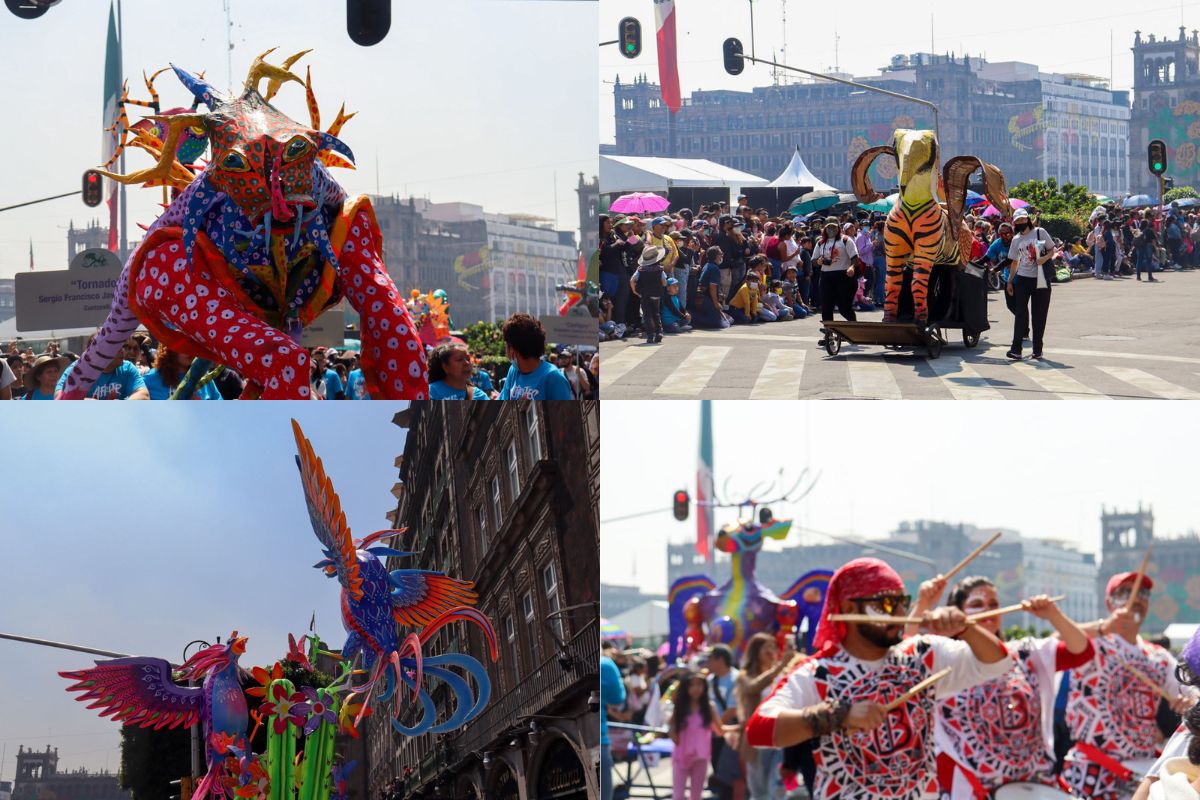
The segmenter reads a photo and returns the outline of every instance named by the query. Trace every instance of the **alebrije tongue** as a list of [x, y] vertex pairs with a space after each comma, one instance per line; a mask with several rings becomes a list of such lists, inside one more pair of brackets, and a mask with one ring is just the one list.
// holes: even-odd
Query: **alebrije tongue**
[[1197, 629], [1188, 643], [1183, 649], [1181, 655], [1181, 659], [1186, 665], [1192, 677], [1194, 683], [1200, 684], [1200, 629]]
[[293, 217], [293, 212], [287, 205], [283, 195], [280, 174], [281, 159], [278, 153], [275, 157], [270, 176], [270, 187], [273, 216], [276, 222], [284, 223], [289, 222]]

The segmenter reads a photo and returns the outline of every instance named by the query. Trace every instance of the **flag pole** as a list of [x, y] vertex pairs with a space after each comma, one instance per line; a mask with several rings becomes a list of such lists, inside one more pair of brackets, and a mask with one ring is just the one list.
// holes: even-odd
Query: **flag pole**
[[[127, 229], [126, 186], [121, 182], [119, 190], [120, 238], [119, 242], [120, 256], [123, 261], [128, 250]], [[123, 77], [123, 16], [121, 4], [121, 0], [117, 0], [118, 57], [119, 73]], [[125, 163], [125, 154], [123, 149], [119, 158], [119, 169], [121, 174], [126, 174]]]

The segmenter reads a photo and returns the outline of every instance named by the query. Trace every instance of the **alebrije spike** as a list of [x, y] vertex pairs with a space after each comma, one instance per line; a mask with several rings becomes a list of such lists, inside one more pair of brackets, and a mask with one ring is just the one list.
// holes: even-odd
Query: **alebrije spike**
[[352, 162], [356, 160], [350, 148], [343, 142], [334, 135], [324, 132], [318, 132], [318, 150], [331, 150], [340, 153], [345, 156]]
[[355, 116], [359, 112], [353, 112], [349, 114], [345, 114], [344, 102], [339, 109], [334, 121], [327, 130], [330, 135], [337, 136], [341, 129], [347, 121]]
[[[268, 82], [267, 93], [264, 98], [268, 101], [278, 92], [285, 80], [290, 80], [290, 78], [271, 78]], [[284, 71], [289, 70], [299, 59], [313, 50], [309, 49], [297, 53], [284, 60], [282, 67]], [[273, 49], [264, 54], [264, 57], [275, 49]]]
[[310, 115], [310, 127], [315, 130], [320, 130], [320, 114], [318, 105], [314, 95], [311, 79], [311, 65], [306, 68], [306, 79], [305, 83], [306, 95], [306, 99]]
[[191, 93], [196, 101], [205, 103], [212, 110], [219, 99], [214, 88], [204, 80], [171, 64], [170, 67], [178, 78]]
[[356, 169], [355, 165], [343, 156], [335, 152], [326, 150], [320, 152], [318, 157], [320, 162], [328, 167], [338, 167], [352, 170]]

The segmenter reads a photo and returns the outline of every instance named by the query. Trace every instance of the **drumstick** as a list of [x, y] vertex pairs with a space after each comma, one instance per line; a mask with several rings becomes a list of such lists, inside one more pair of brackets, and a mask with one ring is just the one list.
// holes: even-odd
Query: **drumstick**
[[931, 686], [946, 676], [951, 672], [951, 668], [948, 667], [940, 671], [931, 675], [914, 686], [909, 690], [883, 707], [884, 712], [890, 712]]
[[1122, 661], [1121, 665], [1170, 703], [1175, 701], [1177, 698], [1173, 697], [1147, 675], [1143, 672], [1130, 664]]
[[943, 575], [943, 579], [947, 581], [964, 568], [981, 553], [998, 539], [1002, 534], [1002, 532], [997, 532], [972, 552], [947, 573]]
[[[967, 617], [968, 622], [976, 622], [981, 620], [999, 616], [1009, 613], [1022, 610], [1023, 604], [1020, 603], [992, 610], [971, 615]], [[1051, 602], [1057, 602], [1065, 599], [1066, 595], [1061, 595], [1050, 598]]]
[[1129, 609], [1139, 593], [1149, 562], [1153, 549], [1153, 543], [1150, 543], [1137, 573], [1129, 598], [1126, 602], [1125, 607]]
[[923, 617], [907, 617], [877, 616], [865, 614], [834, 614], [829, 617], [829, 621], [838, 622], [892, 625], [919, 624], [925, 621]]

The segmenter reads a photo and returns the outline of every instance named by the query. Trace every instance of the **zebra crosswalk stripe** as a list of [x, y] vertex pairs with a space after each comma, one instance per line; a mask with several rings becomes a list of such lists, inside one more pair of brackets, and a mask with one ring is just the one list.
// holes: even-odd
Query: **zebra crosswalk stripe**
[[791, 349], [771, 349], [750, 394], [750, 400], [779, 400], [798, 399], [800, 383], [802, 377], [806, 351], [793, 348]]
[[965, 361], [954, 361], [950, 359], [939, 358], [926, 361], [956, 400], [1003, 400], [1004, 396]]
[[601, 384], [602, 390], [605, 384], [614, 384], [628, 373], [650, 357], [656, 352], [655, 348], [648, 346], [630, 346], [610, 358], [602, 360]]
[[1016, 370], [1047, 391], [1055, 394], [1061, 399], [1090, 400], [1111, 400], [1112, 398], [1093, 388], [1089, 387], [1069, 376], [1062, 369], [1040, 362], [1019, 362], [1012, 365]]
[[1165, 399], [1172, 399], [1189, 400], [1200, 399], [1200, 392], [1196, 392], [1163, 379], [1141, 370], [1123, 367], [1098, 366], [1097, 368], [1113, 377], [1132, 385], [1144, 391]]
[[848, 363], [851, 392], [855, 397], [879, 399], [902, 399], [901, 391], [891, 371], [890, 365], [886, 362], [854, 360]]
[[716, 374], [722, 361], [730, 351], [731, 347], [705, 346], [697, 346], [678, 366], [652, 393], [656, 394], [697, 396], [704, 389], [709, 379]]

